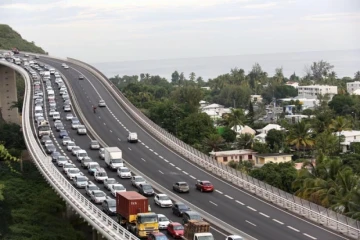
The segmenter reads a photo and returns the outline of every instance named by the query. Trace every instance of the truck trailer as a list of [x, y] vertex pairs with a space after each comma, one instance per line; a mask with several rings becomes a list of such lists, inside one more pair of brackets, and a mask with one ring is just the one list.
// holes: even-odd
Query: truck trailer
[[184, 227], [184, 235], [182, 238], [185, 240], [215, 240], [211, 232], [210, 234], [210, 224], [204, 221], [190, 220], [189, 221]]
[[127, 192], [117, 192], [116, 197], [116, 210], [118, 221], [121, 225], [138, 237], [141, 238], [145, 238], [152, 232], [159, 232], [159, 226], [157, 214], [152, 212], [148, 212], [148, 199], [137, 192], [133, 191]]
[[122, 157], [122, 151], [117, 147], [108, 147], [104, 149], [104, 156], [105, 164], [112, 170], [117, 170], [117, 168], [125, 166], [124, 165]]

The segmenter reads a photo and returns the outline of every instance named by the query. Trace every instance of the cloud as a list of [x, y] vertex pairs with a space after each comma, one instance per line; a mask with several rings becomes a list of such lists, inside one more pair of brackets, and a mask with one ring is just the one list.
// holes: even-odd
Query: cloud
[[311, 15], [303, 17], [302, 20], [311, 21], [331, 21], [345, 19], [360, 19], [360, 13], [328, 13], [330, 14], [325, 14]]
[[271, 2], [267, 3], [253, 4], [245, 5], [244, 8], [253, 9], [267, 9], [272, 8], [278, 6], [278, 2]]
[[230, 21], [247, 20], [263, 19], [264, 18], [272, 17], [272, 15], [255, 15], [251, 16], [242, 16], [228, 17], [210, 18], [198, 19], [186, 20], [186, 22], [215, 22]]

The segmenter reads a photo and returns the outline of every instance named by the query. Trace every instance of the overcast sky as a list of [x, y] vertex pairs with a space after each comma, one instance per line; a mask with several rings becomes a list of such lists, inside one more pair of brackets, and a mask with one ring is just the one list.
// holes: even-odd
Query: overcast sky
[[51, 54], [63, 57], [70, 56], [90, 62], [178, 58], [233, 55], [326, 50], [360, 49], [360, 0], [203, 0], [72, 0], [66, 1], [32, 0], [30, 5], [29, 0], [0, 0], [0, 22], [8, 24], [21, 34], [23, 38], [33, 41]]

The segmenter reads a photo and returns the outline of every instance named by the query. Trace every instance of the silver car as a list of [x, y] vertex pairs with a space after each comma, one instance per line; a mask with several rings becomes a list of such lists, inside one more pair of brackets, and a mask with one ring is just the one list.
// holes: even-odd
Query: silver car
[[90, 194], [91, 200], [92, 201], [96, 204], [101, 204], [105, 199], [106, 201], [107, 196], [106, 195], [103, 191], [99, 190], [95, 190], [91, 191], [91, 196]]
[[78, 125], [77, 129], [77, 133], [80, 135], [83, 135], [87, 133], [86, 127], [83, 125]]
[[90, 149], [95, 150], [100, 149], [100, 145], [98, 141], [96, 140], [91, 140], [90, 145]]
[[105, 155], [105, 151], [104, 148], [100, 148], [99, 153], [99, 155], [100, 159], [104, 159]]
[[117, 179], [112, 178], [108, 178], [104, 180], [104, 188], [108, 190], [110, 190], [110, 187], [114, 184], [119, 183], [115, 180]]
[[106, 105], [105, 101], [101, 99], [100, 101], [99, 99], [99, 103], [98, 106], [101, 107], [106, 107]]
[[64, 166], [62, 165], [69, 162], [68, 161], [65, 156], [58, 156], [56, 160], [57, 165], [60, 167]]
[[88, 178], [85, 176], [75, 176], [73, 179], [74, 186], [78, 188], [85, 188], [88, 184]]
[[95, 190], [99, 190], [99, 187], [93, 184], [94, 183], [89, 183], [85, 188], [86, 193], [89, 197], [90, 196], [92, 191]]
[[66, 146], [70, 141], [71, 143], [71, 138], [67, 136], [65, 136], [62, 138], [62, 142], [63, 146]]

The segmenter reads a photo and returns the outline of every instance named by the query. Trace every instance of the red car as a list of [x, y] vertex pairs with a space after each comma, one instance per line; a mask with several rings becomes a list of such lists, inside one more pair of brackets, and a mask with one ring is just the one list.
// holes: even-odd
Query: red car
[[213, 192], [214, 190], [214, 186], [208, 181], [198, 181], [195, 186], [196, 186], [196, 189], [201, 191], [202, 192]]
[[168, 240], [167, 236], [164, 234], [160, 232], [154, 232], [150, 233], [147, 239], [150, 240]]
[[167, 229], [167, 233], [174, 238], [181, 238], [184, 234], [184, 229], [183, 225], [179, 224], [181, 223], [173, 222], [172, 222], [168, 225]]

